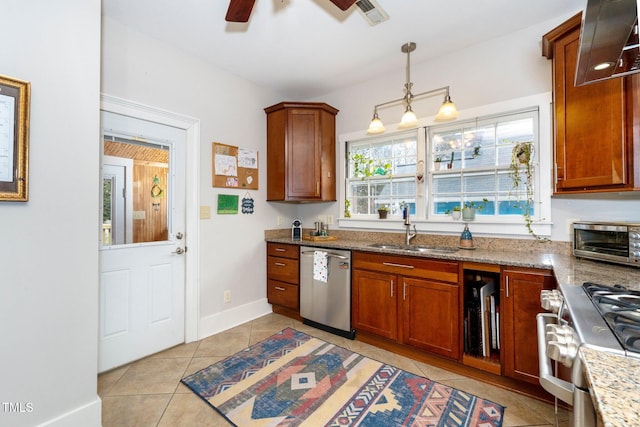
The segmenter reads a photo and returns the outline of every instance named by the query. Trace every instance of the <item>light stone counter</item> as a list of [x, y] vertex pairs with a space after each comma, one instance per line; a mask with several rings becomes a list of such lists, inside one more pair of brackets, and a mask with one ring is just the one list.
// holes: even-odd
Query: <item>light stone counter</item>
[[[542, 244], [530, 241], [503, 239], [474, 239], [476, 250], [467, 250], [461, 249], [453, 253], [409, 253], [404, 250], [370, 248], [371, 243], [387, 243], [402, 244], [404, 235], [400, 234], [349, 232], [343, 232], [337, 241], [316, 242], [310, 241], [294, 242], [281, 231], [277, 233], [265, 232], [265, 240], [269, 242], [294, 244], [318, 247], [385, 253], [397, 255], [455, 260], [531, 268], [551, 269], [560, 287], [567, 286], [580, 286], [587, 281], [608, 285], [620, 284], [631, 289], [640, 289], [640, 268], [629, 267], [578, 259], [570, 255], [570, 248], [566, 242], [555, 242]], [[586, 371], [590, 384], [595, 407], [605, 426], [611, 427], [640, 425], [640, 359], [628, 358], [591, 349], [580, 349], [580, 356], [585, 363]], [[419, 236], [421, 240], [414, 244], [454, 247], [459, 243], [456, 236]]]
[[605, 427], [620, 427], [637, 426], [640, 422], [640, 359], [626, 357], [583, 347], [579, 352], [581, 358], [585, 365], [585, 369], [591, 392], [599, 416], [603, 421]]

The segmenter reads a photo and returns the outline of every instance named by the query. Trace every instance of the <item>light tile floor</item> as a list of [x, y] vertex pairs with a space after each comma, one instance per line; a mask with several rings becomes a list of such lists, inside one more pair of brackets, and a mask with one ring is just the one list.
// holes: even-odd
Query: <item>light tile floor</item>
[[[556, 425], [553, 406], [542, 402], [392, 353], [364, 343], [343, 338], [318, 330], [286, 317], [275, 314], [271, 314], [199, 341], [178, 346], [100, 375], [98, 379], [98, 392], [102, 400], [102, 427], [127, 427], [164, 426], [181, 427], [229, 426], [225, 419], [181, 383], [180, 379], [268, 337], [286, 327], [292, 327], [306, 333], [408, 371], [496, 402], [506, 407], [503, 426], [534, 426], [551, 427]], [[559, 426], [568, 426], [568, 415], [565, 410], [559, 409]]]

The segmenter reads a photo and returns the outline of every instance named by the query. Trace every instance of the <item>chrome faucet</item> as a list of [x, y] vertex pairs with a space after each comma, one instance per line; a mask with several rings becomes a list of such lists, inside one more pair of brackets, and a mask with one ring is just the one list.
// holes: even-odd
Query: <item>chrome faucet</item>
[[410, 232], [411, 226], [409, 214], [409, 209], [407, 205], [404, 209], [404, 226], [406, 227], [405, 242], [406, 245], [410, 245], [412, 240], [417, 236], [417, 230], [415, 225], [413, 225], [414, 231], [413, 233]]

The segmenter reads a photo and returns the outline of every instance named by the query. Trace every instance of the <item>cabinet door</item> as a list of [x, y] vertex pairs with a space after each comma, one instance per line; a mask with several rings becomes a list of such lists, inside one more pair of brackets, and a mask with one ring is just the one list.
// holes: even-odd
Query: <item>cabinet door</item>
[[525, 271], [504, 270], [503, 274], [501, 294], [501, 355], [503, 359], [503, 375], [535, 384], [539, 383], [538, 374], [539, 370], [537, 345], [536, 314], [542, 311], [540, 304], [540, 292], [544, 289], [551, 289], [555, 287], [555, 281], [548, 271], [533, 270]]
[[402, 300], [402, 312], [403, 318], [402, 339], [404, 343], [455, 359], [459, 359], [459, 317], [458, 313], [459, 301], [459, 289], [458, 285], [440, 283], [422, 279], [402, 277], [401, 282], [401, 293], [398, 297]]
[[633, 135], [627, 122], [629, 115], [625, 90], [632, 90], [630, 78], [617, 78], [575, 87], [574, 83], [580, 31], [579, 26], [555, 40], [553, 68], [555, 121], [555, 152], [556, 172], [555, 193], [590, 191], [624, 188], [631, 185], [633, 161], [629, 156]]
[[354, 269], [352, 273], [352, 325], [358, 331], [363, 331], [375, 334], [386, 338], [397, 339], [397, 275], [387, 274]]
[[291, 109], [289, 112], [287, 138], [287, 165], [288, 171], [287, 188], [287, 195], [292, 198], [321, 198], [321, 161], [320, 112], [314, 109]]

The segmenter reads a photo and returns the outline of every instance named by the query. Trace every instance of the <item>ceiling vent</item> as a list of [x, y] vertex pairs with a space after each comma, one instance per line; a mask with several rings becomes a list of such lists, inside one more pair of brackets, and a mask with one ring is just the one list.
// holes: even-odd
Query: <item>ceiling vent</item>
[[372, 26], [374, 26], [389, 19], [388, 15], [379, 5], [375, 0], [358, 0], [356, 4], [359, 10], [367, 22]]

